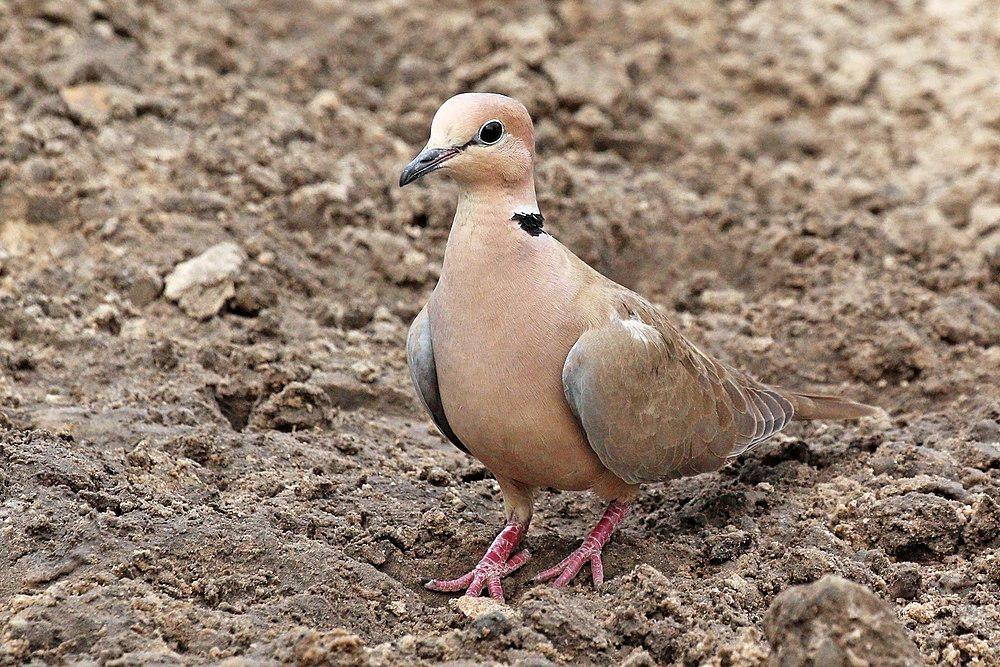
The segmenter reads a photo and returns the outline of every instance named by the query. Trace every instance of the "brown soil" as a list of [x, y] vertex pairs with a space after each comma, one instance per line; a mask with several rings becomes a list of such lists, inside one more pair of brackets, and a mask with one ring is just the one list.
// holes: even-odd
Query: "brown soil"
[[[833, 572], [887, 599], [925, 661], [949, 664], [1000, 661], [1000, 312], [1000, 11], [992, 0], [869, 2], [474, 3], [205, 0], [16, 0], [0, 3], [0, 661], [214, 662], [239, 655], [250, 660], [428, 662], [445, 660], [753, 664], [767, 660], [764, 615], [779, 592]], [[529, 577], [564, 556], [601, 510], [588, 494], [543, 492], [529, 539], [535, 559], [505, 583], [512, 609], [481, 613], [421, 588], [425, 577], [463, 573], [482, 552], [499, 524], [500, 492], [487, 470], [436, 436], [411, 395], [403, 351], [406, 328], [436, 281], [455, 192], [439, 181], [398, 190], [398, 171], [423, 143], [435, 107], [461, 90], [493, 90], [519, 96], [537, 118], [539, 200], [551, 232], [595, 267], [672, 310], [682, 331], [721, 357], [783, 386], [830, 389], [882, 406], [889, 416], [859, 424], [799, 424], [722, 471], [650, 487], [606, 553], [606, 587], [594, 592], [584, 577], [565, 591], [530, 585]], [[248, 259], [218, 284], [221, 314], [193, 319], [160, 292], [174, 266], [225, 240], [236, 243]]]

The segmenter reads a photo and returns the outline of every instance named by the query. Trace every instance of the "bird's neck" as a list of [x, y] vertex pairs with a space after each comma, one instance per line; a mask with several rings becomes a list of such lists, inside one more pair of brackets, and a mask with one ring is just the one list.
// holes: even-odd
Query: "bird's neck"
[[473, 274], [483, 276], [506, 274], [516, 266], [529, 271], [532, 265], [545, 261], [545, 256], [551, 252], [551, 238], [541, 232], [541, 217], [536, 200], [533, 182], [529, 179], [517, 185], [465, 188], [461, 188], [455, 217], [449, 237], [444, 259], [443, 276], [451, 273], [452, 277]]
[[529, 178], [519, 183], [482, 185], [477, 187], [464, 187], [460, 189], [454, 225], [472, 225], [480, 223], [494, 223], [499, 220], [509, 221], [517, 214], [538, 214], [539, 210], [536, 198], [533, 178]]

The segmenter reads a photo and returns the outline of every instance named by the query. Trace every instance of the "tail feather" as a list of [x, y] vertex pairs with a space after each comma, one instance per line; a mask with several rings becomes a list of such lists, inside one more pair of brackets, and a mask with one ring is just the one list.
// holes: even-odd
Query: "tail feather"
[[793, 405], [795, 419], [803, 420], [820, 419], [853, 419], [878, 414], [878, 408], [836, 396], [800, 393], [783, 390], [779, 392]]

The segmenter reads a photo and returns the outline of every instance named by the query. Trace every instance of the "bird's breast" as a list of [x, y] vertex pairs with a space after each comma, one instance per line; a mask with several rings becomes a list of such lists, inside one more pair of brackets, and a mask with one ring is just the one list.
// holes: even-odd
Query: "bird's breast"
[[586, 328], [585, 316], [574, 308], [577, 294], [572, 282], [551, 269], [551, 262], [541, 267], [529, 261], [517, 266], [481, 262], [456, 271], [454, 263], [446, 268], [429, 305], [430, 325], [442, 404], [452, 428], [465, 445], [495, 474], [529, 485], [573, 489], [589, 488], [604, 471], [564, 398], [562, 368], [569, 350]]

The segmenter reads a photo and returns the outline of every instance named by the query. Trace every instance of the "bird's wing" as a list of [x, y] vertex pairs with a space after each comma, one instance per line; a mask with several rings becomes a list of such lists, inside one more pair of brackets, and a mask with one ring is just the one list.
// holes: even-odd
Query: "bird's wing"
[[409, 330], [407, 340], [407, 358], [411, 379], [421, 402], [442, 434], [457, 447], [468, 454], [468, 449], [453, 431], [444, 412], [439, 391], [436, 367], [434, 357], [429, 321], [426, 305], [416, 317]]
[[687, 340], [645, 300], [631, 292], [620, 293], [607, 323], [584, 332], [569, 352], [563, 370], [563, 384], [568, 403], [584, 429], [589, 442], [603, 464], [623, 480], [632, 484], [713, 470], [783, 428], [793, 416], [792, 404], [776, 391], [708, 357]]

